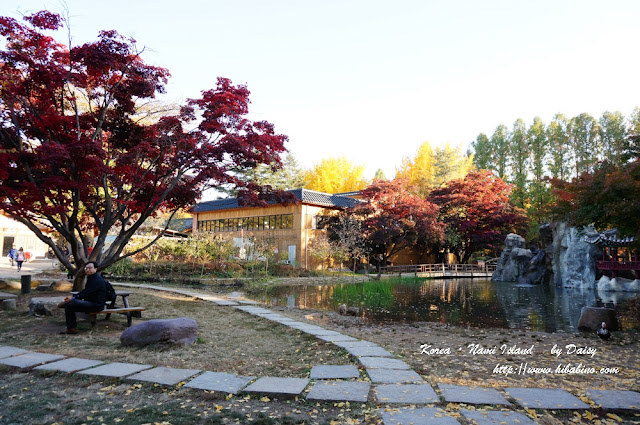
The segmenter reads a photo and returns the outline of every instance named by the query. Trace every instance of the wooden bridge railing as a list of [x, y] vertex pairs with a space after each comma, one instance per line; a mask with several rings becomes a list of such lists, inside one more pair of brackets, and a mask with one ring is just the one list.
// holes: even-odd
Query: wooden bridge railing
[[640, 270], [640, 261], [596, 261], [596, 267], [601, 270]]
[[482, 273], [486, 274], [491, 273], [497, 269], [495, 264], [482, 265], [474, 264], [429, 264], [409, 265], [391, 266], [381, 267], [381, 274], [408, 274], [429, 273], [433, 274], [438, 273], [446, 274], [467, 273], [471, 274], [476, 273]]

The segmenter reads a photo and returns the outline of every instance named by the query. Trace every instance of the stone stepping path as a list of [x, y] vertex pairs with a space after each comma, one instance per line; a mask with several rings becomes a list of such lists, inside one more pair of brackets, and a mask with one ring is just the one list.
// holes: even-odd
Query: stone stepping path
[[[186, 380], [184, 387], [233, 394], [245, 393], [278, 396], [303, 396], [303, 392], [312, 384], [305, 398], [315, 401], [367, 402], [372, 389], [376, 402], [391, 406], [379, 410], [384, 424], [460, 424], [455, 418], [447, 415], [444, 410], [434, 407], [421, 407], [416, 405], [438, 403], [484, 404], [494, 406], [511, 406], [510, 402], [494, 388], [467, 387], [444, 384], [437, 385], [443, 399], [407, 364], [376, 344], [355, 338], [312, 324], [301, 322], [236, 297], [231, 299], [184, 290], [133, 284], [116, 284], [120, 286], [142, 288], [176, 293], [231, 307], [263, 319], [272, 321], [309, 334], [346, 350], [358, 360], [369, 376], [370, 382], [361, 381], [358, 367], [351, 365], [319, 365], [312, 368], [309, 378], [290, 378], [241, 376], [227, 373], [151, 366], [116, 362], [107, 364], [98, 360], [71, 358], [65, 356], [32, 352], [9, 346], [0, 346], [0, 364], [22, 368], [30, 368], [105, 377], [109, 377], [167, 385], [176, 385]], [[563, 389], [505, 388], [506, 393], [519, 405], [526, 408], [560, 410], [589, 409], [589, 405]], [[640, 412], [640, 393], [631, 391], [587, 390], [587, 396], [605, 410], [623, 410]], [[526, 415], [509, 410], [473, 410], [461, 409], [460, 415], [479, 424], [535, 424]]]
[[479, 425], [536, 425], [536, 423], [524, 414], [511, 411], [484, 411], [463, 409], [459, 412], [466, 418], [474, 421]]
[[342, 334], [338, 335], [331, 335], [327, 336], [321, 335], [317, 335], [318, 338], [324, 340], [324, 341], [334, 343], [334, 345], [339, 342], [347, 342], [358, 341], [358, 340], [352, 337], [345, 335]]
[[9, 346], [0, 346], [0, 359], [17, 355], [25, 353], [29, 351]]
[[57, 360], [67, 357], [62, 355], [51, 354], [32, 352], [27, 352], [13, 356], [0, 359], [0, 364], [22, 368], [27, 368]]
[[472, 404], [510, 405], [511, 405], [498, 391], [493, 388], [474, 388], [445, 384], [438, 384], [438, 388], [439, 388], [445, 401], [448, 402]]
[[568, 392], [562, 389], [548, 389], [526, 388], [505, 388], [506, 392], [519, 404], [524, 407], [538, 409], [589, 409], [590, 406]]
[[261, 377], [253, 383], [246, 387], [243, 392], [248, 393], [271, 394], [295, 396], [300, 395], [309, 383], [310, 379], [300, 378], [291, 378], [269, 377]]
[[404, 362], [398, 359], [389, 358], [381, 357], [359, 357], [359, 361], [364, 365], [367, 370], [372, 369], [390, 369], [411, 370], [410, 366]]
[[629, 391], [601, 390], [587, 390], [586, 392], [587, 396], [603, 409], [606, 410], [640, 410], [640, 393]]
[[375, 389], [376, 399], [379, 403], [383, 403], [422, 404], [435, 403], [439, 402], [439, 397], [430, 385], [426, 384], [387, 384], [383, 385], [377, 385]]
[[422, 378], [415, 371], [411, 370], [385, 369], [366, 369], [372, 383], [425, 383]]
[[46, 370], [70, 373], [82, 370], [87, 369], [100, 365], [104, 363], [103, 361], [86, 359], [80, 358], [67, 358], [65, 359], [35, 367], [34, 369], [41, 370]]
[[319, 365], [313, 367], [310, 372], [310, 379], [341, 379], [358, 378], [360, 375], [359, 371], [357, 367], [352, 365]]
[[219, 372], [206, 372], [185, 384], [185, 387], [213, 391], [217, 391], [232, 394], [237, 394], [257, 377], [253, 376], [242, 376]]
[[422, 424], [445, 425], [460, 425], [460, 423], [453, 417], [446, 416], [445, 411], [441, 409], [433, 407], [426, 407], [424, 408], [395, 408], [380, 409], [381, 414], [385, 425], [415, 425]]
[[123, 378], [146, 369], [149, 369], [153, 367], [152, 365], [142, 365], [118, 362], [110, 363], [77, 372], [77, 373], [85, 375], [99, 376], [108, 377]]
[[189, 369], [181, 369], [162, 367], [157, 367], [145, 370], [126, 377], [127, 380], [150, 382], [168, 386], [177, 384], [188, 379], [193, 376], [201, 372], [201, 370]]
[[364, 403], [367, 402], [371, 384], [367, 382], [357, 381], [318, 381], [313, 386], [311, 390], [306, 397], [307, 400], [320, 401], [339, 401], [360, 402]]

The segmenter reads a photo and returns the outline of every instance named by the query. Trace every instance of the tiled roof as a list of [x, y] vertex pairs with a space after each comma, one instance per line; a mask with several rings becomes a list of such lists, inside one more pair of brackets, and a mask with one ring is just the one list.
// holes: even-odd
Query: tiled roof
[[591, 244], [595, 244], [610, 247], [622, 247], [631, 245], [635, 241], [635, 237], [618, 238], [617, 233], [618, 233], [617, 229], [612, 229], [599, 233], [593, 234], [587, 234], [582, 239]]
[[[350, 208], [362, 201], [338, 194], [330, 194], [303, 189], [297, 189], [288, 191], [295, 195], [298, 200], [305, 204], [338, 208]], [[194, 212], [200, 212], [240, 208], [237, 198], [228, 198], [198, 203], [194, 208]]]

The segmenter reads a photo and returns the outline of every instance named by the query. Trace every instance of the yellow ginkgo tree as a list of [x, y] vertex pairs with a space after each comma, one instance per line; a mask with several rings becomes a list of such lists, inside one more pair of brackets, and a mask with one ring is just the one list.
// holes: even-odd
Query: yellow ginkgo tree
[[323, 159], [310, 170], [305, 171], [305, 188], [311, 190], [328, 193], [341, 193], [355, 191], [363, 189], [367, 186], [368, 182], [363, 176], [365, 168], [364, 165], [355, 165], [345, 157], [340, 157]]

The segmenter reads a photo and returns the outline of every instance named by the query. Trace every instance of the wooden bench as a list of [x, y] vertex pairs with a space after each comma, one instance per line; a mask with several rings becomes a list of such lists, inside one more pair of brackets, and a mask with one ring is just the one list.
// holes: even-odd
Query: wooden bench
[[[127, 317], [127, 323], [129, 328], [132, 324], [132, 317], [141, 318], [141, 312], [146, 309], [143, 307], [130, 307], [128, 301], [128, 297], [132, 292], [126, 291], [116, 290], [116, 299], [121, 296], [124, 307], [120, 308], [116, 306], [116, 301], [106, 303], [104, 310], [97, 312], [86, 313], [90, 320], [92, 327], [96, 325], [97, 315], [102, 314], [106, 314], [105, 320], [109, 320], [112, 313], [113, 314], [125, 314]], [[71, 294], [77, 294], [77, 292], [71, 292]]]
[[92, 327], [96, 325], [97, 315], [102, 314], [106, 314], [105, 320], [108, 320], [112, 314], [125, 314], [127, 317], [127, 325], [129, 328], [132, 324], [132, 318], [134, 317], [141, 318], [141, 312], [146, 310], [144, 307], [124, 307], [122, 308], [107, 308], [101, 311], [97, 312], [92, 312], [88, 313]]

